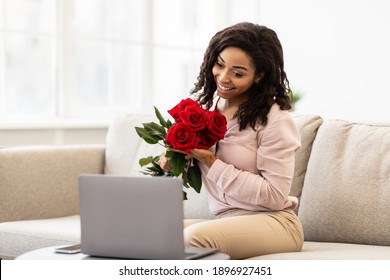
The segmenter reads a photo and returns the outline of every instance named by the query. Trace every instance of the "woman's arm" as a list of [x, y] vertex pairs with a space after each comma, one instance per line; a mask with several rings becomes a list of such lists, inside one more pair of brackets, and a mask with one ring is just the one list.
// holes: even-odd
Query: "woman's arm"
[[274, 210], [282, 209], [293, 206], [297, 203], [293, 199], [288, 197], [294, 172], [295, 156], [295, 151], [300, 145], [300, 139], [299, 132], [293, 120], [289, 117], [270, 121], [258, 139], [258, 147], [256, 151], [257, 163], [256, 162], [258, 173], [253, 173], [236, 168], [233, 164], [229, 164], [217, 159], [212, 164], [206, 177], [214, 182], [224, 194], [225, 201], [232, 205], [242, 203], [257, 205]]

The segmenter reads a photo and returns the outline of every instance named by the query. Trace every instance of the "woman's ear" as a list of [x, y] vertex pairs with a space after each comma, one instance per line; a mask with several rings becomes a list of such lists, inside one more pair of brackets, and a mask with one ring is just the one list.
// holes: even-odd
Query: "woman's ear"
[[256, 84], [260, 82], [263, 78], [264, 77], [264, 73], [259, 73], [261, 74], [257, 74], [255, 78], [255, 82]]

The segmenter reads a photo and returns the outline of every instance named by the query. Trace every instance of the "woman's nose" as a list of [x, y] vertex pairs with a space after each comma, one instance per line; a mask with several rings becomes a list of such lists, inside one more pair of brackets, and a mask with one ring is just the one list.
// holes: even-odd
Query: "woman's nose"
[[229, 79], [227, 71], [221, 71], [219, 74], [218, 80], [223, 83], [229, 82]]

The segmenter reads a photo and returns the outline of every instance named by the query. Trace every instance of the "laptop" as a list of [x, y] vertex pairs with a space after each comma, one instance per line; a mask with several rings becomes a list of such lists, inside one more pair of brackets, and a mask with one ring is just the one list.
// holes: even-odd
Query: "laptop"
[[127, 259], [176, 259], [197, 259], [217, 252], [216, 248], [205, 248], [185, 247], [183, 232], [183, 192], [181, 179], [172, 177], [141, 177], [95, 174], [82, 174], [79, 178], [80, 212], [81, 238], [81, 253], [93, 256]]

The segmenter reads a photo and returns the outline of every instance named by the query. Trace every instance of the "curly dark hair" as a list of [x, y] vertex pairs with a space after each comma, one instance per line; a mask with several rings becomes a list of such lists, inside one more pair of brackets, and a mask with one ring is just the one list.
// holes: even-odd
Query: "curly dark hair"
[[191, 94], [195, 94], [198, 102], [206, 108], [210, 109], [212, 105], [215, 92], [217, 88], [212, 72], [212, 69], [217, 61], [218, 56], [226, 47], [236, 47], [247, 53], [251, 58], [255, 67], [255, 75], [261, 75], [263, 79], [258, 83], [254, 83], [248, 91], [250, 92], [248, 100], [239, 106], [238, 110], [235, 115], [238, 119], [240, 130], [246, 128], [248, 124], [254, 129], [257, 121], [266, 126], [267, 120], [267, 116], [272, 105], [276, 102], [282, 110], [287, 110], [291, 109], [291, 91], [287, 77], [284, 68], [283, 49], [276, 33], [267, 27], [247, 22], [242, 22], [224, 29], [215, 34], [210, 41], [209, 45], [205, 53], [203, 62], [200, 68], [200, 72], [194, 87], [191, 91]]

